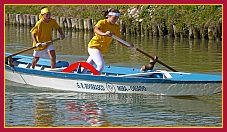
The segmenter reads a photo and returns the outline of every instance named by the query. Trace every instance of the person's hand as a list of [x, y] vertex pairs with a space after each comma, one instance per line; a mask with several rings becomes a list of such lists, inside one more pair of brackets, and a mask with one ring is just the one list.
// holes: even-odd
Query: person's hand
[[45, 43], [36, 43], [36, 47], [40, 47], [48, 45]]
[[46, 46], [47, 44], [46, 43], [42, 43], [42, 46]]
[[111, 37], [112, 35], [113, 34], [109, 31], [108, 30], [105, 34], [105, 36], [107, 36]]
[[63, 34], [61, 35], [60, 36], [60, 40], [63, 40], [65, 37], [65, 35]]
[[36, 43], [36, 47], [42, 47], [42, 43]]

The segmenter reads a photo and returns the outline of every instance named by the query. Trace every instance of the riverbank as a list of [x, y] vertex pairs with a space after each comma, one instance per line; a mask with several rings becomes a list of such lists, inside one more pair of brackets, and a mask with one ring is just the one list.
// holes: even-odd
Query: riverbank
[[[119, 23], [121, 27], [121, 33], [126, 34], [142, 36], [164, 37], [175, 38], [187, 38], [217, 40], [222, 40], [222, 5], [115, 5], [117, 6], [111, 5], [48, 5], [52, 13], [52, 15], [59, 23], [63, 28], [68, 29], [74, 31], [92, 31], [93, 27], [98, 20], [103, 19], [103, 11], [104, 11], [111, 7], [119, 9], [122, 15], [121, 15]], [[38, 15], [41, 7], [41, 5], [29, 5], [25, 6], [11, 5], [6, 5], [5, 8], [6, 24], [11, 24], [23, 26], [33, 26], [38, 19]]]

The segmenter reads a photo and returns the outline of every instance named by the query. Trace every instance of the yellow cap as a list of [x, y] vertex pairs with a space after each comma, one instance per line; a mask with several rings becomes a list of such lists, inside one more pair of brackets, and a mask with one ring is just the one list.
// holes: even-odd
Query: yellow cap
[[49, 12], [48, 8], [43, 8], [41, 11], [41, 13], [42, 15], [48, 13]]

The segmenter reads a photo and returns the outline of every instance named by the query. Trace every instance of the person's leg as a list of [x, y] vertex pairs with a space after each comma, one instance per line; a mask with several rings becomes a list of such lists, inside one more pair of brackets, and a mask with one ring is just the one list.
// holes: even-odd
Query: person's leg
[[33, 55], [34, 57], [32, 61], [32, 68], [34, 69], [36, 65], [39, 60], [40, 56], [40, 51], [38, 51], [34, 50]]
[[51, 66], [52, 69], [56, 67], [56, 55], [55, 50], [51, 50], [48, 52], [49, 54]]
[[32, 61], [32, 68], [34, 69], [36, 65], [36, 64], [39, 60], [40, 57], [35, 57], [35, 55]]
[[[86, 61], [88, 63], [92, 65], [96, 64], [93, 62], [95, 61], [93, 61], [91, 56], [90, 55]], [[87, 73], [87, 69], [86, 69], [82, 67], [81, 70], [82, 72], [80, 73], [84, 73], [82, 74]]]
[[101, 52], [99, 49], [92, 48], [88, 48], [88, 53], [89, 51], [90, 57], [91, 57], [93, 62], [95, 63], [97, 67], [96, 70], [100, 73], [103, 71], [105, 63]]
[[92, 65], [96, 64], [95, 63], [90, 55], [86, 62]]
[[50, 64], [52, 69], [55, 68], [56, 68], [56, 54], [55, 49], [53, 45], [49, 45], [46, 50], [46, 52], [48, 52], [50, 60]]

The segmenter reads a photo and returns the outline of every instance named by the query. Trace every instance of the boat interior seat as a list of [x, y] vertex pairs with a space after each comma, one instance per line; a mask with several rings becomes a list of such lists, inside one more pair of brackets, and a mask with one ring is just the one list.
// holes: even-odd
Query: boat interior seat
[[155, 71], [160, 72], [164, 74], [164, 78], [172, 78], [171, 74], [168, 72], [164, 70], [157, 70]]
[[[24, 63], [20, 63], [16, 62], [18, 63], [18, 67], [25, 68], [29, 68], [27, 69], [31, 68], [31, 63], [25, 64], [26, 63], [22, 64]], [[44, 70], [45, 68], [45, 66], [38, 66], [36, 65], [34, 69], [39, 70]]]
[[131, 68], [116, 66], [105, 66], [104, 71], [103, 69], [102, 73], [108, 75], [115, 74], [120, 75], [131, 74], [140, 73], [141, 72], [140, 69], [135, 68]]
[[[44, 67], [40, 69], [43, 69], [45, 67], [51, 67], [50, 64], [50, 60], [48, 59], [44, 59], [40, 58], [36, 65], [39, 66]], [[23, 58], [16, 60], [17, 62], [25, 64], [28, 64], [28, 67], [32, 62], [33, 58], [29, 58], [31, 57], [27, 58]], [[57, 60], [56, 63], [56, 68], [66, 67], [69, 66], [69, 63], [65, 61], [61, 61]]]

